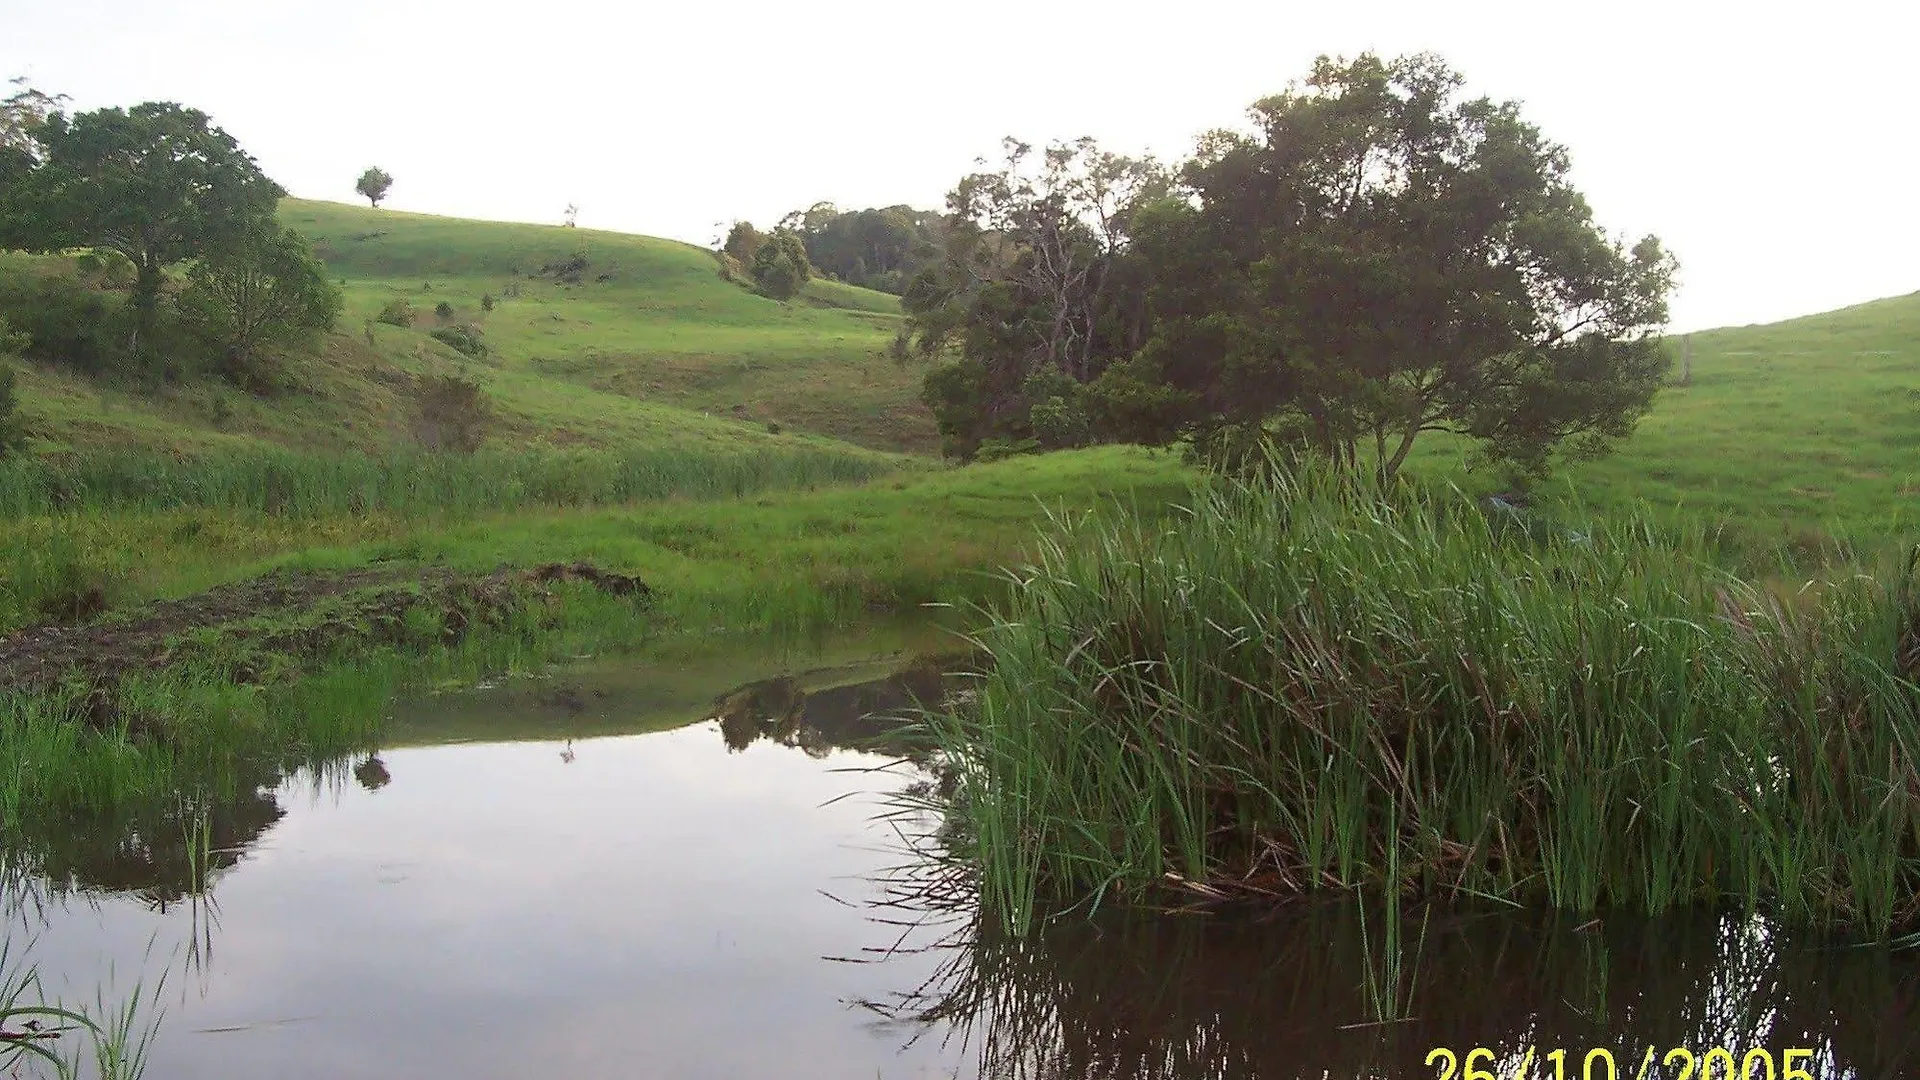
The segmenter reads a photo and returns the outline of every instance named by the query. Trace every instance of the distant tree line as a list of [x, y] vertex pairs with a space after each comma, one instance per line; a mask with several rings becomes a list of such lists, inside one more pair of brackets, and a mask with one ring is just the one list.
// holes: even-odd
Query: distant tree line
[[284, 192], [206, 113], [161, 101], [68, 115], [64, 100], [15, 81], [15, 92], [0, 105], [0, 247], [33, 253], [73, 255], [72, 272], [16, 273], [0, 279], [0, 315], [19, 335], [10, 346], [26, 355], [100, 374], [120, 371], [172, 379], [203, 368], [256, 391], [273, 387], [275, 356], [306, 347], [336, 321], [342, 301], [302, 237], [277, 225], [274, 212]]
[[734, 222], [721, 249], [744, 267], [753, 268], [762, 245], [772, 238], [790, 237], [798, 243], [804, 264], [790, 252], [788, 261], [802, 267], [806, 274], [818, 273], [830, 279], [899, 295], [916, 275], [939, 261], [945, 240], [946, 216], [940, 212], [916, 210], [904, 205], [844, 212], [828, 201], [786, 215], [770, 232], [763, 232], [747, 221]]
[[[1002, 162], [964, 177], [950, 194], [935, 257], [912, 273], [902, 293], [909, 320], [893, 352], [935, 360], [923, 386], [949, 454], [962, 460], [1107, 442], [1183, 443], [1216, 461], [1269, 451], [1317, 453], [1392, 477], [1424, 432], [1454, 431], [1520, 476], [1543, 474], [1553, 457], [1601, 453], [1647, 410], [1668, 361], [1658, 342], [1676, 264], [1651, 235], [1630, 245], [1603, 232], [1568, 179], [1569, 154], [1521, 117], [1516, 104], [1464, 96], [1461, 76], [1431, 54], [1385, 60], [1370, 54], [1349, 61], [1322, 57], [1306, 79], [1250, 108], [1251, 130], [1210, 132], [1189, 159], [1172, 165], [1109, 153], [1089, 139], [1038, 148], [1009, 139]], [[825, 237], [846, 214], [798, 224]]]

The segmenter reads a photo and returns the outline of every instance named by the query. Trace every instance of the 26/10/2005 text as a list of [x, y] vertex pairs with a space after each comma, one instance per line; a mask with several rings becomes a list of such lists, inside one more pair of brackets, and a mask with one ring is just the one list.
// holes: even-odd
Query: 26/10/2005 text
[[[1712, 1047], [1698, 1053], [1685, 1047], [1675, 1047], [1660, 1055], [1655, 1047], [1648, 1047], [1634, 1075], [1635, 1080], [1816, 1080], [1810, 1069], [1814, 1051], [1806, 1048], [1786, 1048], [1776, 1057], [1772, 1050], [1753, 1048], [1741, 1056], [1724, 1047]], [[1486, 1046], [1469, 1049], [1463, 1058], [1450, 1048], [1436, 1047], [1427, 1054], [1426, 1065], [1438, 1068], [1435, 1080], [1536, 1080], [1619, 1080], [1623, 1075], [1612, 1052], [1601, 1046], [1576, 1057], [1564, 1049], [1556, 1049], [1538, 1057], [1539, 1070], [1536, 1074], [1536, 1049], [1528, 1046], [1511, 1072], [1496, 1068], [1497, 1054]], [[1661, 1068], [1655, 1072], [1656, 1058]]]

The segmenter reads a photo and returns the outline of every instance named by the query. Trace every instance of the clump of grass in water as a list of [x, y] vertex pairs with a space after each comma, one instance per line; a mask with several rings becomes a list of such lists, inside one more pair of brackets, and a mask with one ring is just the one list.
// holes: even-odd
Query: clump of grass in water
[[1211, 895], [1290, 896], [1318, 888], [1378, 887], [1403, 876], [1415, 895], [1476, 895], [1587, 912], [1610, 906], [1651, 913], [1732, 899], [1794, 921], [1847, 926], [1876, 937], [1920, 923], [1920, 610], [1912, 571], [1831, 579], [1813, 600], [1780, 597], [1711, 568], [1705, 536], [1657, 535], [1637, 521], [1583, 535], [1505, 538], [1464, 499], [1375, 490], [1333, 474], [1308, 469], [1265, 480], [1219, 481], [1198, 492], [1186, 519], [1164, 527], [1112, 518], [1062, 522], [979, 640], [993, 660], [971, 707], [937, 719], [987, 910], [1016, 930], [1059, 906], [1175, 885]]
[[[26, 962], [10, 936], [0, 936], [0, 1072], [7, 1076], [34, 1075], [21, 1072], [30, 1066], [46, 1066], [61, 1078], [89, 1076], [102, 1080], [138, 1080], [146, 1071], [151, 1044], [161, 1020], [159, 1000], [167, 979], [164, 972], [148, 993], [139, 983], [123, 1004], [108, 1006], [104, 991], [97, 991], [93, 1013], [44, 1002], [36, 969]], [[93, 1072], [83, 1072], [82, 1063], [91, 1058]]]

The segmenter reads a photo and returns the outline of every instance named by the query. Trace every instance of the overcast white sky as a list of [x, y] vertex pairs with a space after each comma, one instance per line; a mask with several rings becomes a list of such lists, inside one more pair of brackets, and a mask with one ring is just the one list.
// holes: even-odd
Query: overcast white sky
[[1915, 82], [1920, 6], [1908, 0], [1771, 3], [1380, 0], [1369, 4], [1189, 1], [1156, 5], [1038, 0], [836, 0], [759, 4], [344, 0], [302, 5], [251, 0], [0, 0], [0, 78], [22, 73], [83, 109], [166, 98], [209, 111], [294, 195], [351, 201], [358, 172], [376, 163], [397, 177], [388, 206], [441, 214], [556, 223], [569, 201], [581, 206], [580, 225], [709, 242], [725, 219], [769, 221], [808, 203], [939, 206], [950, 184], [1009, 133], [1034, 142], [1091, 134], [1116, 150], [1180, 157], [1203, 129], [1240, 123], [1248, 104], [1303, 74], [1317, 53], [1438, 51], [1467, 75], [1472, 91], [1523, 101], [1527, 116], [1572, 151], [1575, 178], [1610, 231], [1659, 234], [1683, 263], [1674, 329], [1766, 321], [1920, 289], [1920, 125]]

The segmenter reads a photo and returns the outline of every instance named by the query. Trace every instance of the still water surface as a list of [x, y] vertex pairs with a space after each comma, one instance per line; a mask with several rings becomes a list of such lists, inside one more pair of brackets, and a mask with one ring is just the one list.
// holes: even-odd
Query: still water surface
[[214, 816], [215, 870], [201, 888], [160, 825], [128, 829], [59, 860], [61, 883], [33, 882], [11, 916], [55, 992], [89, 1002], [166, 980], [149, 1078], [632, 1077], [779, 1078], [1439, 1076], [1423, 1062], [1435, 1046], [1495, 1048], [1509, 1078], [1527, 1047], [1567, 1049], [1575, 1065], [1595, 1045], [1615, 1051], [1621, 1076], [1636, 1076], [1646, 1048], [1816, 1049], [1815, 1076], [1920, 1077], [1920, 968], [1909, 955], [1795, 943], [1749, 919], [1705, 916], [1645, 926], [1480, 913], [1414, 914], [1400, 1023], [1376, 1024], [1379, 930], [1349, 903], [1303, 905], [1263, 918], [1066, 919], [1038, 940], [1016, 944], [978, 933], [949, 881], [938, 903], [914, 891], [925, 879], [883, 819], [884, 797], [925, 775], [867, 747], [889, 729], [869, 714], [897, 712], [928, 691], [925, 664], [901, 677], [902, 655], [849, 664], [859, 647], [845, 643], [803, 655], [742, 654], [589, 664], [549, 679], [404, 702], [395, 714], [396, 745], [318, 777], [295, 778]]

